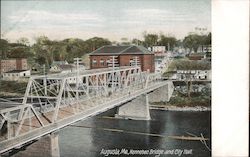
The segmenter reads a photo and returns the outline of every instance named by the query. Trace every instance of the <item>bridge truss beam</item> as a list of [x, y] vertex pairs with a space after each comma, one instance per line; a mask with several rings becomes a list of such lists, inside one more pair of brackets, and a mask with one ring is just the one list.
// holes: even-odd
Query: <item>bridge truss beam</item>
[[[160, 78], [160, 74], [151, 74], [147, 72], [142, 72], [139, 67], [135, 67], [124, 67], [112, 69], [109, 68], [105, 69], [91, 70], [79, 73], [60, 74], [56, 74], [44, 76], [35, 76], [30, 78], [22, 103], [13, 107], [0, 110], [0, 128], [1, 132], [0, 137], [0, 153], [15, 147], [24, 143], [23, 142], [22, 137], [26, 137], [25, 142], [43, 135], [38, 133], [43, 130], [47, 130], [47, 132], [51, 132], [73, 122], [68, 119], [76, 117], [88, 111], [94, 111], [104, 104], [121, 104], [124, 100], [123, 97], [129, 93], [129, 96], [125, 100], [130, 100], [134, 98], [131, 95], [139, 91], [145, 92], [150, 88], [154, 89], [157, 82]], [[29, 134], [31, 138], [26, 138]], [[65, 125], [60, 125], [62, 123]]]

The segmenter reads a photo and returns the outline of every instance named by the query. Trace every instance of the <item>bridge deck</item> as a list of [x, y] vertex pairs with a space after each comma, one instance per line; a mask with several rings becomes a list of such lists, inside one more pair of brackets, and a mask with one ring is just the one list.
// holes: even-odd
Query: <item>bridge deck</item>
[[[24, 121], [20, 132], [23, 133], [22, 135], [0, 142], [0, 154], [14, 148], [19, 147], [26, 143], [36, 139], [40, 137], [55, 131], [68, 125], [89, 117], [98, 114], [107, 110], [123, 104], [141, 95], [152, 91], [158, 88], [166, 85], [170, 81], [161, 81], [159, 82], [149, 83], [147, 88], [143, 88], [139, 87], [130, 88], [132, 91], [118, 91], [114, 94], [108, 97], [102, 97], [96, 98], [93, 103], [93, 100], [85, 102], [80, 104], [80, 108], [77, 112], [73, 110], [79, 104], [72, 104], [68, 106], [60, 108], [58, 115], [61, 118], [55, 123], [49, 123], [50, 120], [52, 120], [52, 113], [50, 112], [46, 113], [41, 120], [45, 126], [43, 127], [38, 127], [41, 125], [35, 120], [35, 116], [31, 120], [31, 122], [27, 121]], [[30, 132], [25, 133], [29, 128], [34, 129]]]

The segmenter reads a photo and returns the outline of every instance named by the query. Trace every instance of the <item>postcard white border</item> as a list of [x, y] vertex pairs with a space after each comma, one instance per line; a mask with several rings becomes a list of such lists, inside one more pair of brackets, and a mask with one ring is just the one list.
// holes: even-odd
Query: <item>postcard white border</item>
[[212, 73], [212, 147], [212, 156], [228, 157], [229, 156], [248, 156], [249, 116], [249, 0], [213, 0], [212, 3]]

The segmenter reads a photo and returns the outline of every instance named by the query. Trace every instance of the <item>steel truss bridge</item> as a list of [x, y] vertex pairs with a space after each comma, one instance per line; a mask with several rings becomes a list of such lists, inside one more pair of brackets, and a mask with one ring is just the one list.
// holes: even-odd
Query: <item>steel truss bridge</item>
[[41, 137], [82, 119], [98, 114], [112, 108], [123, 104], [143, 94], [146, 94], [167, 84], [169, 82], [161, 80], [160, 74], [146, 72], [142, 72], [140, 68], [135, 66], [136, 67], [129, 67], [111, 68], [91, 70], [64, 74], [54, 74], [43, 76], [32, 76], [29, 80], [22, 102], [2, 99], [0, 106], [5, 108], [0, 109], [0, 154], [15, 148], [19, 148], [28, 143]]

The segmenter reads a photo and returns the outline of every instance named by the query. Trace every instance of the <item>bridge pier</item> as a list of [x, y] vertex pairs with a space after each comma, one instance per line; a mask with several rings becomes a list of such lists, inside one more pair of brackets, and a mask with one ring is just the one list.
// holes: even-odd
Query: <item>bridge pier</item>
[[148, 96], [147, 94], [144, 94], [130, 101], [118, 108], [118, 113], [116, 115], [117, 118], [121, 118], [137, 120], [148, 120], [152, 119], [150, 117], [149, 109]]
[[170, 101], [170, 99], [174, 90], [174, 86], [172, 81], [170, 82], [168, 82], [168, 84], [157, 89], [148, 94], [149, 100], [150, 103], [157, 102], [166, 102]]
[[22, 150], [21, 150], [12, 156], [14, 157], [50, 157], [60, 157], [59, 147], [58, 140], [58, 133], [53, 133], [51, 134], [46, 136], [31, 144]]
[[174, 90], [174, 87], [173, 82], [169, 82], [168, 84], [155, 90], [154, 91], [147, 94], [144, 94], [134, 99], [129, 102], [125, 103], [125, 104], [118, 108], [118, 111], [116, 115], [117, 118], [131, 119], [134, 120], [151, 120], [149, 108], [149, 103], [156, 102], [168, 102], [170, 99]]

